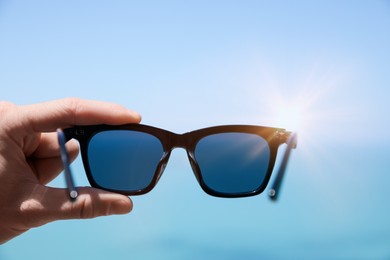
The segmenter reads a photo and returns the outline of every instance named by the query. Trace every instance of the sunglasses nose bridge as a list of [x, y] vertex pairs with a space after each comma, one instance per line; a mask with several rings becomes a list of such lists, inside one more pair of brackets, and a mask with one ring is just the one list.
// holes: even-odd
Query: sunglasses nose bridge
[[170, 142], [171, 150], [172, 150], [175, 148], [183, 148], [187, 150], [188, 145], [189, 143], [188, 136], [185, 134], [174, 134], [170, 136], [172, 137], [171, 138]]

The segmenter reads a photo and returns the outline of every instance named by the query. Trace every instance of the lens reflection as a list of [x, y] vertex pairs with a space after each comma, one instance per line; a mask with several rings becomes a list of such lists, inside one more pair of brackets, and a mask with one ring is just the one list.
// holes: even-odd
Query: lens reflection
[[228, 194], [236, 194], [249, 193], [259, 189], [265, 179], [269, 164], [270, 158], [270, 149], [266, 140], [259, 136], [254, 134], [242, 133], [221, 133], [204, 137], [197, 143], [194, 154], [199, 166], [201, 174], [205, 184], [211, 189], [217, 192]]
[[109, 189], [126, 191], [130, 192], [145, 189], [151, 182], [160, 159], [163, 154], [163, 148], [161, 142], [155, 136], [141, 132], [126, 130], [113, 130], [98, 133], [92, 137], [89, 143], [88, 150], [88, 156], [91, 174], [96, 183], [100, 186]]

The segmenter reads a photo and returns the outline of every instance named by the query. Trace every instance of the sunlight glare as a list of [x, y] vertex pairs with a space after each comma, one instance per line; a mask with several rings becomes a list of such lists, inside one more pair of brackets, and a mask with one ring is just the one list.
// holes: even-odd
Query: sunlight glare
[[279, 104], [278, 107], [274, 113], [275, 113], [274, 117], [275, 125], [279, 125], [286, 129], [290, 131], [299, 132], [303, 126], [304, 122], [305, 113], [304, 109], [301, 105], [297, 104]]

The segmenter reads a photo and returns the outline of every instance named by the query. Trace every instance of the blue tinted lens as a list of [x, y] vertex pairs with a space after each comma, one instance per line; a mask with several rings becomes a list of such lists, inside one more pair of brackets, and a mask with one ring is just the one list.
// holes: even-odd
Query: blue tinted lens
[[88, 148], [88, 158], [91, 174], [96, 183], [100, 186], [109, 189], [127, 191], [138, 191], [146, 188], [151, 182], [154, 176], [156, 169], [163, 154], [163, 148], [161, 142], [154, 136], [147, 133], [127, 130], [112, 130], [98, 133], [91, 138]]
[[245, 133], [221, 133], [203, 137], [197, 144], [195, 150], [195, 157], [200, 169], [201, 175], [206, 186], [217, 192], [228, 194], [236, 194], [253, 192], [258, 189], [264, 182], [269, 165], [270, 157], [270, 149], [267, 141], [258, 135]]

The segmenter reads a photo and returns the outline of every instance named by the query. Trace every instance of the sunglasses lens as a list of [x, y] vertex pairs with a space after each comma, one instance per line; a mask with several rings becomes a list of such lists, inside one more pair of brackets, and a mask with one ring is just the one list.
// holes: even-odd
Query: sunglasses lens
[[246, 133], [221, 133], [207, 136], [201, 139], [197, 144], [194, 153], [204, 184], [210, 189], [221, 194], [232, 195], [247, 194], [258, 190], [263, 185], [268, 170], [270, 159], [270, 149], [267, 141], [258, 135]]
[[163, 147], [160, 141], [154, 136], [147, 133], [127, 130], [111, 130], [97, 133], [90, 140], [87, 153], [90, 172], [93, 179], [100, 187], [113, 190], [128, 192], [138, 192], [143, 190], [148, 187], [151, 183], [155, 174], [156, 169], [163, 154]]

